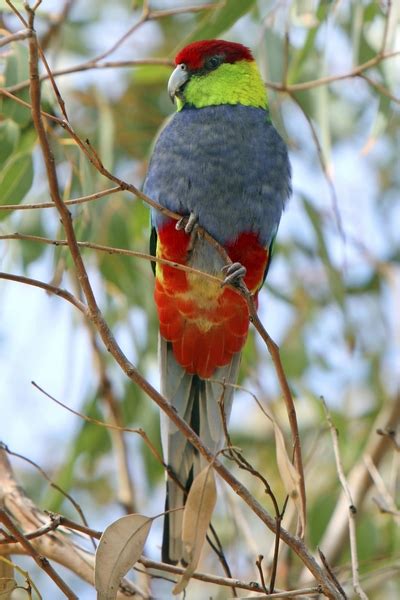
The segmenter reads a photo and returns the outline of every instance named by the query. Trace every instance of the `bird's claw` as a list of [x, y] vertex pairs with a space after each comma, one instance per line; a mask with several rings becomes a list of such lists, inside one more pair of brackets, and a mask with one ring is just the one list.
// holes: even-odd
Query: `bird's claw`
[[191, 234], [196, 226], [197, 224], [198, 219], [197, 215], [191, 212], [189, 216], [185, 216], [178, 220], [176, 224], [176, 230], [184, 230], [186, 234]]
[[230, 284], [231, 285], [239, 285], [245, 276], [247, 272], [246, 268], [239, 262], [236, 262], [229, 265], [225, 265], [222, 269], [222, 272], [226, 275], [222, 283], [223, 286]]

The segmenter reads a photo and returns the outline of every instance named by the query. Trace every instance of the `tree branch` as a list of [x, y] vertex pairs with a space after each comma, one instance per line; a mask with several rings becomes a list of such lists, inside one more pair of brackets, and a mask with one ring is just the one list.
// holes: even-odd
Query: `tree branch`
[[[38, 529], [49, 526], [49, 516], [35, 506], [15, 480], [11, 466], [5, 448], [0, 446], [0, 504], [25, 533], [37, 533]], [[73, 542], [67, 535], [55, 530], [31, 539], [30, 546], [34, 552], [58, 563], [69, 569], [92, 586], [94, 579], [94, 555]], [[13, 529], [12, 534], [19, 543], [12, 542], [0, 545], [0, 555], [31, 553], [27, 547]], [[122, 579], [117, 599], [119, 600], [139, 594], [143, 597], [147, 596], [134, 584], [126, 579]], [[85, 533], [93, 537], [97, 537], [93, 531], [76, 524], [76, 530], [85, 529]], [[64, 523], [60, 517], [60, 526]], [[77, 598], [73, 594], [70, 598]]]

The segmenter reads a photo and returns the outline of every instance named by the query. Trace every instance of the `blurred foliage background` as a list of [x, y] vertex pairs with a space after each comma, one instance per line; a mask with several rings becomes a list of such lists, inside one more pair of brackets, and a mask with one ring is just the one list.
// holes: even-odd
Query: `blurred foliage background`
[[[308, 544], [330, 554], [335, 572], [352, 596], [348, 535], [333, 549], [335, 539], [323, 537], [341, 493], [321, 397], [325, 398], [337, 429], [345, 474], [357, 468], [366, 470], [364, 456], [377, 441], [376, 427], [396, 426], [400, 367], [400, 296], [399, 107], [400, 87], [399, 30], [400, 6], [397, 2], [305, 0], [286, 2], [263, 0], [226, 0], [212, 9], [185, 13], [188, 2], [150, 0], [151, 11], [172, 11], [143, 23], [110, 54], [112, 47], [140, 17], [143, 3], [130, 0], [44, 0], [38, 11], [36, 26], [53, 72], [81, 65], [106, 52], [95, 68], [82, 68], [56, 78], [74, 129], [84, 139], [89, 138], [108, 170], [140, 188], [156, 133], [173, 109], [165, 89], [175, 51], [192, 40], [219, 37], [241, 42], [252, 48], [268, 87], [272, 119], [290, 147], [295, 192], [282, 221], [269, 278], [260, 297], [260, 315], [267, 330], [279, 344], [286, 373], [295, 396], [305, 461], [308, 505]], [[154, 515], [163, 510], [163, 469], [138, 436], [125, 435], [127, 468], [114, 435], [55, 406], [29, 385], [32, 379], [68, 406], [93, 417], [143, 428], [159, 449], [158, 411], [144, 393], [125, 378], [72, 307], [36, 289], [2, 280], [0, 338], [1, 439], [13, 450], [37, 461], [58, 485], [78, 500], [92, 527], [103, 528], [127, 508]], [[125, 352], [152, 383], [157, 384], [157, 322], [152, 298], [153, 276], [148, 261], [88, 250], [82, 251], [102, 310]], [[357, 507], [357, 537], [362, 586], [372, 599], [399, 597], [399, 454], [389, 442], [380, 454]], [[49, 202], [43, 165], [29, 110], [3, 95], [0, 101], [0, 205]], [[144, 203], [121, 191], [71, 208], [78, 240], [148, 252], [149, 210]], [[272, 555], [273, 537], [261, 530], [253, 517], [222, 484], [215, 522], [234, 576], [250, 580], [258, 578], [254, 564], [257, 554], [264, 554], [267, 567]], [[276, 468], [273, 429], [246, 390], [236, 394], [231, 430], [233, 441], [268, 480], [282, 506], [285, 494]], [[33, 241], [1, 240], [1, 271], [26, 275], [76, 291], [77, 286], [67, 249]], [[46, 124], [55, 155], [64, 199], [78, 198], [113, 186], [93, 168], [66, 132], [50, 121]], [[272, 363], [263, 344], [252, 331], [243, 355], [240, 384], [253, 392], [286, 428], [286, 419]], [[55, 208], [0, 211], [0, 235], [16, 232], [62, 240], [64, 236]], [[19, 479], [39, 506], [77, 518], [72, 506], [28, 464], [13, 460]], [[1, 48], [1, 83], [9, 89], [28, 78], [27, 41], [20, 40]], [[300, 585], [301, 564], [283, 548], [278, 569], [278, 587]], [[226, 598], [227, 591], [194, 583], [188, 597]], [[3, 4], [0, 21], [2, 35], [22, 28], [8, 6]], [[48, 579], [22, 560], [46, 599], [57, 595]], [[60, 114], [48, 80], [42, 84], [44, 110]], [[162, 524], [155, 523], [148, 545], [148, 554], [158, 559]], [[258, 482], [239, 472], [240, 477], [262, 503], [271, 508]], [[80, 598], [93, 598], [91, 588], [72, 578]], [[215, 568], [211, 552], [204, 559], [203, 571]], [[290, 505], [284, 523], [293, 528]], [[375, 499], [395, 514], [381, 513]], [[28, 88], [15, 92], [29, 102]], [[131, 64], [146, 58], [147, 64]]]

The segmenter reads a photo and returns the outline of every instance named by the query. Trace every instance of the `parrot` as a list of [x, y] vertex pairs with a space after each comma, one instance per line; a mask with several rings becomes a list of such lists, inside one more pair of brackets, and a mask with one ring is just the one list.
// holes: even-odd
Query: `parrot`
[[[213, 275], [217, 280], [207, 279], [199, 273], [179, 270], [172, 265], [156, 262], [154, 298], [159, 322], [160, 391], [181, 418], [187, 422], [211, 452], [217, 453], [224, 444], [224, 422], [228, 424], [233, 398], [233, 386], [237, 383], [241, 352], [248, 334], [250, 318], [247, 302], [237, 288], [239, 282], [244, 282], [255, 300], [268, 272], [274, 242], [283, 210], [291, 194], [291, 169], [286, 145], [271, 122], [265, 85], [250, 49], [240, 43], [215, 39], [193, 42], [179, 51], [175, 58], [175, 67], [168, 81], [168, 93], [176, 105], [176, 111], [158, 135], [151, 155], [143, 188], [145, 194], [180, 217], [175, 219], [151, 208], [150, 252], [154, 256]], [[187, 564], [182, 537], [182, 510], [173, 510], [183, 507], [193, 480], [207, 463], [168, 417], [161, 414], [161, 437], [164, 460], [172, 477], [167, 475], [164, 527], [161, 553], [163, 562]], [[196, 235], [198, 228], [205, 230], [226, 252], [232, 262], [228, 266], [218, 249], [206, 236]]]

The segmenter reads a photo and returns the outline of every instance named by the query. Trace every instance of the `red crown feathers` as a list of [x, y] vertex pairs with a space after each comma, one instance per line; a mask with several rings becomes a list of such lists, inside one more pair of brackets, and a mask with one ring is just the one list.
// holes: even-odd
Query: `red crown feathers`
[[240, 60], [245, 60], [252, 61], [253, 57], [251, 51], [245, 46], [239, 43], [232, 42], [221, 40], [202, 40], [204, 41], [193, 42], [184, 48], [176, 55], [175, 60], [176, 65], [183, 63], [191, 70], [201, 69], [204, 65], [206, 59], [214, 55], [220, 55], [224, 57], [223, 63], [234, 63]]

